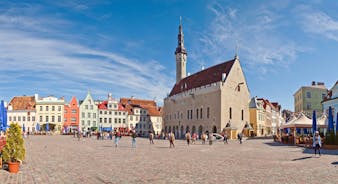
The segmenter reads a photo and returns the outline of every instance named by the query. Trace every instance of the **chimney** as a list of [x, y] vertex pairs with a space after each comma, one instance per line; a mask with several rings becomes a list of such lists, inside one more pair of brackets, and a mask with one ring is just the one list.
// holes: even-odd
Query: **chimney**
[[314, 81], [312, 81], [312, 86], [315, 86], [316, 84], [316, 82]]
[[192, 74], [188, 73], [188, 77], [189, 76]]
[[108, 93], [108, 100], [112, 100], [112, 93]]
[[38, 94], [35, 94], [35, 101], [39, 100], [38, 99]]
[[202, 64], [201, 70], [204, 70], [205, 69], [203, 65]]

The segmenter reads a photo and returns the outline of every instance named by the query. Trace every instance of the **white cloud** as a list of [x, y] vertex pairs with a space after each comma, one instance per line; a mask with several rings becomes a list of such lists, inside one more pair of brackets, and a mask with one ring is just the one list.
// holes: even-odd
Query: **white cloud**
[[279, 27], [288, 26], [280, 15], [271, 8], [266, 5], [251, 7], [246, 9], [240, 8], [229, 8], [217, 2], [208, 7], [213, 17], [208, 29], [200, 35], [200, 44], [194, 49], [199, 51], [192, 54], [195, 61], [206, 56], [210, 58], [207, 58], [214, 63], [218, 63], [227, 59], [232, 59], [235, 54], [237, 42], [239, 46], [239, 54], [241, 61], [245, 63], [248, 67], [259, 67], [263, 74], [267, 73], [275, 67], [283, 67], [287, 66], [296, 59], [298, 53], [306, 51], [308, 49], [302, 46], [301, 46], [287, 36], [279, 32]]
[[[10, 84], [7, 86], [1, 86], [0, 90], [22, 90], [22, 93], [28, 93], [23, 90], [31, 91], [33, 88], [38, 93], [72, 96], [81, 93], [86, 93], [89, 88], [98, 95], [105, 96], [108, 92], [112, 92], [116, 97], [133, 95], [137, 97], [162, 99], [170, 89], [173, 80], [166, 75], [163, 71], [165, 69], [158, 61], [154, 60], [146, 61], [128, 57], [110, 50], [102, 50], [94, 49], [79, 43], [57, 38], [58, 32], [54, 28], [58, 26], [62, 27], [66, 21], [56, 19], [48, 23], [48, 18], [41, 18], [5, 15], [3, 13], [0, 17], [0, 79], [6, 79], [0, 82]], [[57, 23], [52, 27], [48, 27], [52, 22]], [[16, 29], [19, 27], [23, 29]]]
[[336, 20], [332, 17], [325, 13], [324, 12], [311, 10], [312, 11], [305, 11], [301, 13], [301, 21], [305, 32], [312, 33], [326, 37], [326, 38], [338, 41], [338, 17]]

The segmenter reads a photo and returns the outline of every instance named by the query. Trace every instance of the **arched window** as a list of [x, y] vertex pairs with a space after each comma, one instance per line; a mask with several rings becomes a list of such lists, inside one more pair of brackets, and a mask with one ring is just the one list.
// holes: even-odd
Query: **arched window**
[[203, 112], [201, 107], [200, 112], [200, 119], [204, 118], [203, 117]]
[[230, 106], [229, 111], [229, 118], [232, 119], [232, 108]]

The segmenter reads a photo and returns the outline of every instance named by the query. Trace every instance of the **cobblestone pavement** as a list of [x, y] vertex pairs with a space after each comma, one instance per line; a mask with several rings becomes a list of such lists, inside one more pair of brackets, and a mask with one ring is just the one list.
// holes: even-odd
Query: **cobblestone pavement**
[[0, 183], [99, 183], [176, 183], [275, 183], [338, 183], [338, 151], [327, 151], [320, 157], [314, 157], [313, 152], [300, 147], [280, 145], [269, 140], [246, 140], [241, 145], [236, 141], [231, 141], [226, 146], [221, 142], [216, 142], [212, 145], [203, 145], [199, 142], [188, 147], [185, 141], [180, 140], [176, 141], [176, 148], [170, 149], [168, 141], [156, 140], [154, 145], [150, 145], [148, 139], [137, 138], [137, 147], [132, 149], [130, 137], [123, 137], [118, 148], [113, 147], [113, 141], [109, 140], [99, 141], [93, 138], [83, 139], [79, 141], [71, 136], [30, 136], [26, 141], [26, 159], [18, 174], [10, 174], [6, 171], [0, 169]]

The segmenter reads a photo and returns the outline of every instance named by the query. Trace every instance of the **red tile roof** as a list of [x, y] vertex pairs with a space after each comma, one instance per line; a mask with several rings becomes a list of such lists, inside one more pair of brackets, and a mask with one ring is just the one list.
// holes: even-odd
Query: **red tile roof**
[[120, 101], [120, 103], [124, 104], [128, 104], [143, 105], [147, 105], [156, 106], [156, 102], [153, 100], [145, 100], [141, 99], [129, 98], [121, 98]]
[[169, 96], [172, 96], [188, 90], [203, 86], [217, 82], [222, 80], [222, 75], [224, 72], [228, 76], [231, 69], [235, 60], [235, 59], [228, 61], [208, 68], [204, 70], [198, 72], [183, 79], [178, 83], [176, 83], [171, 91]]
[[133, 108], [142, 108], [147, 110], [148, 111], [148, 115], [153, 116], [161, 116], [161, 108], [158, 108], [155, 101], [153, 100], [147, 100], [128, 98], [122, 98], [121, 97], [120, 102], [128, 112], [130, 115], [134, 114], [133, 112]]
[[[108, 105], [107, 107], [108, 101], [106, 100], [102, 102], [98, 105], [98, 109], [105, 110], [103, 109], [108, 109]], [[126, 110], [120, 102], [118, 105], [118, 111], [127, 111], [127, 108]]]
[[13, 106], [12, 107], [12, 110], [35, 110], [35, 97], [33, 96], [18, 96], [20, 97], [15, 97], [10, 101], [9, 105]]

